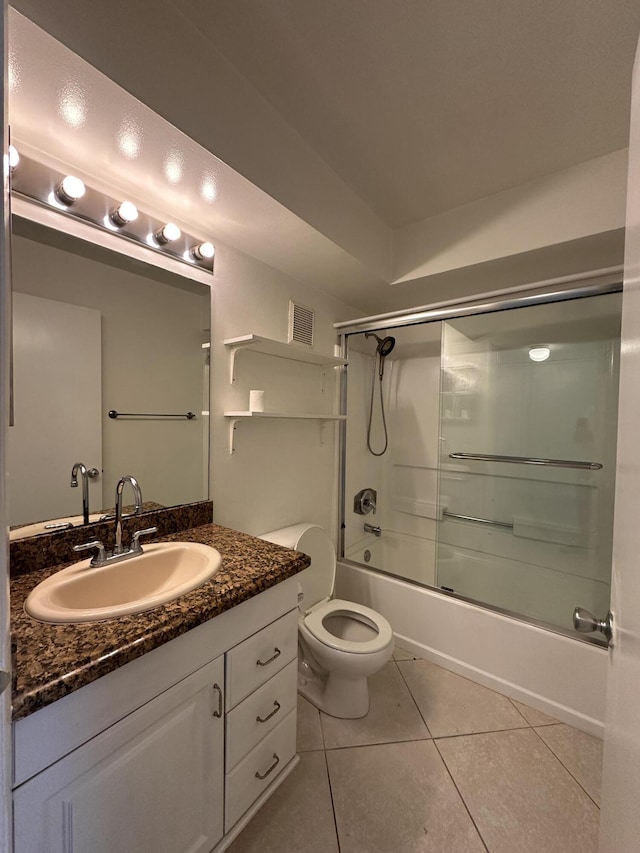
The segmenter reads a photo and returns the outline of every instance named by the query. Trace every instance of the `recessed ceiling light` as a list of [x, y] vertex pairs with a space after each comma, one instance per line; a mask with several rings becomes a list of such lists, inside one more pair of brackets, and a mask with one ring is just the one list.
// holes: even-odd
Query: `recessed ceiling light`
[[550, 348], [547, 346], [531, 346], [528, 353], [530, 359], [535, 362], [541, 362], [545, 361], [549, 358], [550, 354]]

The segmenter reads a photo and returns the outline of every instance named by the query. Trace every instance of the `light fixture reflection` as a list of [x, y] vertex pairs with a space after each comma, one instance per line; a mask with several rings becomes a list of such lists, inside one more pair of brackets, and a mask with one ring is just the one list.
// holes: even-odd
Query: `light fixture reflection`
[[535, 362], [541, 362], [545, 361], [549, 358], [550, 354], [550, 348], [547, 346], [531, 346], [528, 353], [530, 359]]
[[142, 147], [143, 135], [142, 130], [133, 118], [126, 117], [123, 121], [118, 135], [117, 142], [119, 150], [126, 158], [131, 160], [135, 159], [140, 155]]
[[72, 175], [68, 175], [59, 183], [55, 189], [54, 194], [58, 201], [67, 206], [72, 205], [85, 195], [85, 186], [82, 180]]
[[160, 245], [164, 245], [177, 240], [181, 237], [181, 229], [174, 223], [171, 222], [166, 224], [153, 235], [156, 242]]
[[120, 228], [134, 221], [138, 218], [138, 211], [135, 205], [129, 201], [124, 201], [109, 213], [109, 218], [112, 224], [118, 228]]
[[59, 103], [58, 108], [60, 113], [67, 124], [74, 128], [82, 127], [85, 124], [87, 116], [87, 99], [83, 88], [77, 81], [69, 81], [59, 92]]

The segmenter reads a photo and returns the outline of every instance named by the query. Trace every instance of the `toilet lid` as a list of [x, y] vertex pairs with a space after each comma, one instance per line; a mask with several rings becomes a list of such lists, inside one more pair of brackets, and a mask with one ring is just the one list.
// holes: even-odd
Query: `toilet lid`
[[[335, 649], [358, 654], [374, 653], [383, 650], [393, 639], [393, 631], [389, 622], [379, 613], [363, 605], [338, 599], [334, 599], [316, 608], [304, 617], [304, 624], [311, 634], [324, 644]], [[323, 621], [333, 613], [342, 613], [346, 615], [361, 616], [377, 629], [378, 633], [373, 639], [364, 641], [352, 641], [337, 637], [325, 628]]]
[[300, 535], [297, 542], [293, 547], [297, 550], [307, 554], [311, 559], [311, 565], [297, 576], [302, 593], [302, 598], [299, 602], [300, 608], [304, 611], [308, 611], [316, 604], [331, 597], [334, 587], [336, 568], [336, 557], [333, 545], [326, 533], [320, 526], [310, 525]]

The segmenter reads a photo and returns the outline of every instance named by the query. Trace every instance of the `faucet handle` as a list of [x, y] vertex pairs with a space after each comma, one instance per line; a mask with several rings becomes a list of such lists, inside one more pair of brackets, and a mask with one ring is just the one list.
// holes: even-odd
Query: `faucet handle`
[[94, 556], [90, 564], [92, 566], [102, 565], [106, 560], [106, 553], [104, 544], [98, 540], [92, 540], [83, 544], [79, 544], [73, 547], [73, 551], [78, 552], [91, 549], [96, 548], [98, 552], [96, 556]]
[[136, 553], [141, 553], [142, 549], [139, 541], [142, 536], [151, 535], [157, 532], [157, 527], [154, 526], [149, 528], [136, 531], [133, 533], [132, 542], [130, 550]]

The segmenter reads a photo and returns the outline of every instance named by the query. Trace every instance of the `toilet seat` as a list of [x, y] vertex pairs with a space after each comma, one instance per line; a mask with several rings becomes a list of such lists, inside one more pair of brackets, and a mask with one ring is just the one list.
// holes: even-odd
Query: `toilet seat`
[[[336, 650], [358, 654], [370, 654], [380, 651], [393, 641], [393, 632], [390, 624], [383, 616], [370, 608], [360, 604], [337, 599], [333, 599], [314, 608], [301, 620], [312, 636], [325, 645]], [[377, 636], [370, 640], [364, 641], [347, 640], [337, 637], [325, 628], [323, 622], [330, 614], [342, 613], [346, 616], [352, 618], [362, 617], [373, 628], [377, 631]]]

